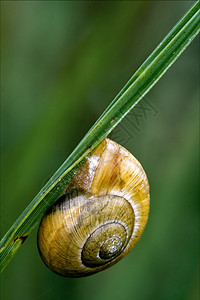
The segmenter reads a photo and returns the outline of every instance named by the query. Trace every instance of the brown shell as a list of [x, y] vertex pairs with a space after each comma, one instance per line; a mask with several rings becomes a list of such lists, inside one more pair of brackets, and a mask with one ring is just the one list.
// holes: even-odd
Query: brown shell
[[126, 149], [109, 139], [105, 139], [96, 149], [79, 171], [78, 171], [65, 191], [65, 195], [61, 197], [57, 203], [51, 208], [43, 218], [39, 227], [38, 236], [38, 247], [42, 258], [46, 265], [53, 271], [61, 275], [75, 277], [87, 276], [100, 271], [113, 265], [127, 254], [133, 247], [139, 239], [147, 222], [149, 209], [149, 184], [145, 173], [140, 163]]

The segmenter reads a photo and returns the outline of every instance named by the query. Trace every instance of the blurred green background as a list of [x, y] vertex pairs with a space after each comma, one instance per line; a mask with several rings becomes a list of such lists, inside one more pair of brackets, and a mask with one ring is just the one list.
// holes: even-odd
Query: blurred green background
[[[92, 125], [131, 76], [180, 18], [192, 5], [192, 1], [72, 1], [61, 2], [57, 1], [10, 1], [1, 3], [1, 51], [2, 71], [1, 86], [2, 90], [1, 105], [1, 235], [2, 237], [44, 184], [71, 152]], [[1, 299], [7, 300], [30, 299], [114, 300], [179, 299], [198, 299], [199, 207], [198, 203], [199, 165], [199, 131], [198, 127], [199, 111], [198, 103], [199, 61], [198, 38], [193, 42], [142, 102], [143, 106], [139, 106], [124, 119], [111, 135], [114, 140], [120, 143], [136, 156], [142, 164], [148, 176], [151, 190], [151, 209], [148, 223], [142, 238], [129, 255], [111, 269], [87, 278], [75, 279], [61, 277], [48, 270], [39, 257], [36, 242], [37, 229], [33, 232], [1, 275]]]

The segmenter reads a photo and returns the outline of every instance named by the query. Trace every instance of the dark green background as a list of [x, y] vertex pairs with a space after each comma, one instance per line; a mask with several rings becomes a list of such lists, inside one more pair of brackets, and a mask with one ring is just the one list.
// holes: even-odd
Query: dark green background
[[[110, 1], [106, 2], [90, 1], [43, 2], [10, 1], [2, 2], [1, 41], [2, 64], [1, 137], [1, 236], [5, 233], [47, 180], [61, 164], [131, 76], [180, 18], [192, 5], [192, 1]], [[120, 143], [136, 156], [142, 164], [149, 179], [151, 191], [151, 208], [148, 224], [140, 241], [129, 255], [111, 269], [87, 278], [79, 279], [62, 278], [48, 270], [41, 260], [37, 250], [36, 239], [37, 229], [33, 232], [1, 275], [1, 295], [3, 300], [34, 299], [110, 300], [183, 299], [198, 299], [199, 201], [198, 189], [199, 179], [199, 136], [198, 125], [199, 111], [198, 102], [199, 92], [198, 88], [199, 74], [198, 39], [196, 38], [188, 48], [141, 103], [145, 106], [146, 111], [139, 106], [127, 116], [111, 135], [113, 139]]]

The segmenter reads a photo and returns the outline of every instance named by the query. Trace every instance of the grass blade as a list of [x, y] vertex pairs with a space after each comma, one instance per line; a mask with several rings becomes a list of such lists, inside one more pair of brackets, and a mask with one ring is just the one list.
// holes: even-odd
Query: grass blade
[[80, 167], [84, 160], [93, 150], [119, 123], [124, 117], [146, 94], [156, 83], [176, 60], [192, 41], [198, 33], [200, 29], [199, 14], [199, 0], [194, 5], [177, 24], [136, 72], [131, 78], [90, 130], [68, 158], [36, 196], [13, 225], [0, 242], [0, 270], [2, 271], [36, 225], [49, 206], [53, 204], [57, 198], [61, 195], [65, 187], [71, 179], [74, 173]]

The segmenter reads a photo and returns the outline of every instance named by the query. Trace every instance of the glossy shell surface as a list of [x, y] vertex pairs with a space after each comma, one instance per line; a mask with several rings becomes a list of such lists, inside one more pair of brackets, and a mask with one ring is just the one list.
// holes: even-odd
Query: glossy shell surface
[[64, 276], [79, 277], [91, 275], [111, 266], [117, 262], [127, 254], [133, 247], [139, 239], [147, 222], [149, 210], [149, 184], [145, 173], [141, 165], [133, 155], [129, 153], [126, 149], [109, 139], [105, 139], [97, 148], [75, 175], [66, 190], [64, 195], [51, 207], [43, 218], [39, 227], [38, 236], [38, 247], [42, 258], [46, 265], [53, 271]]

